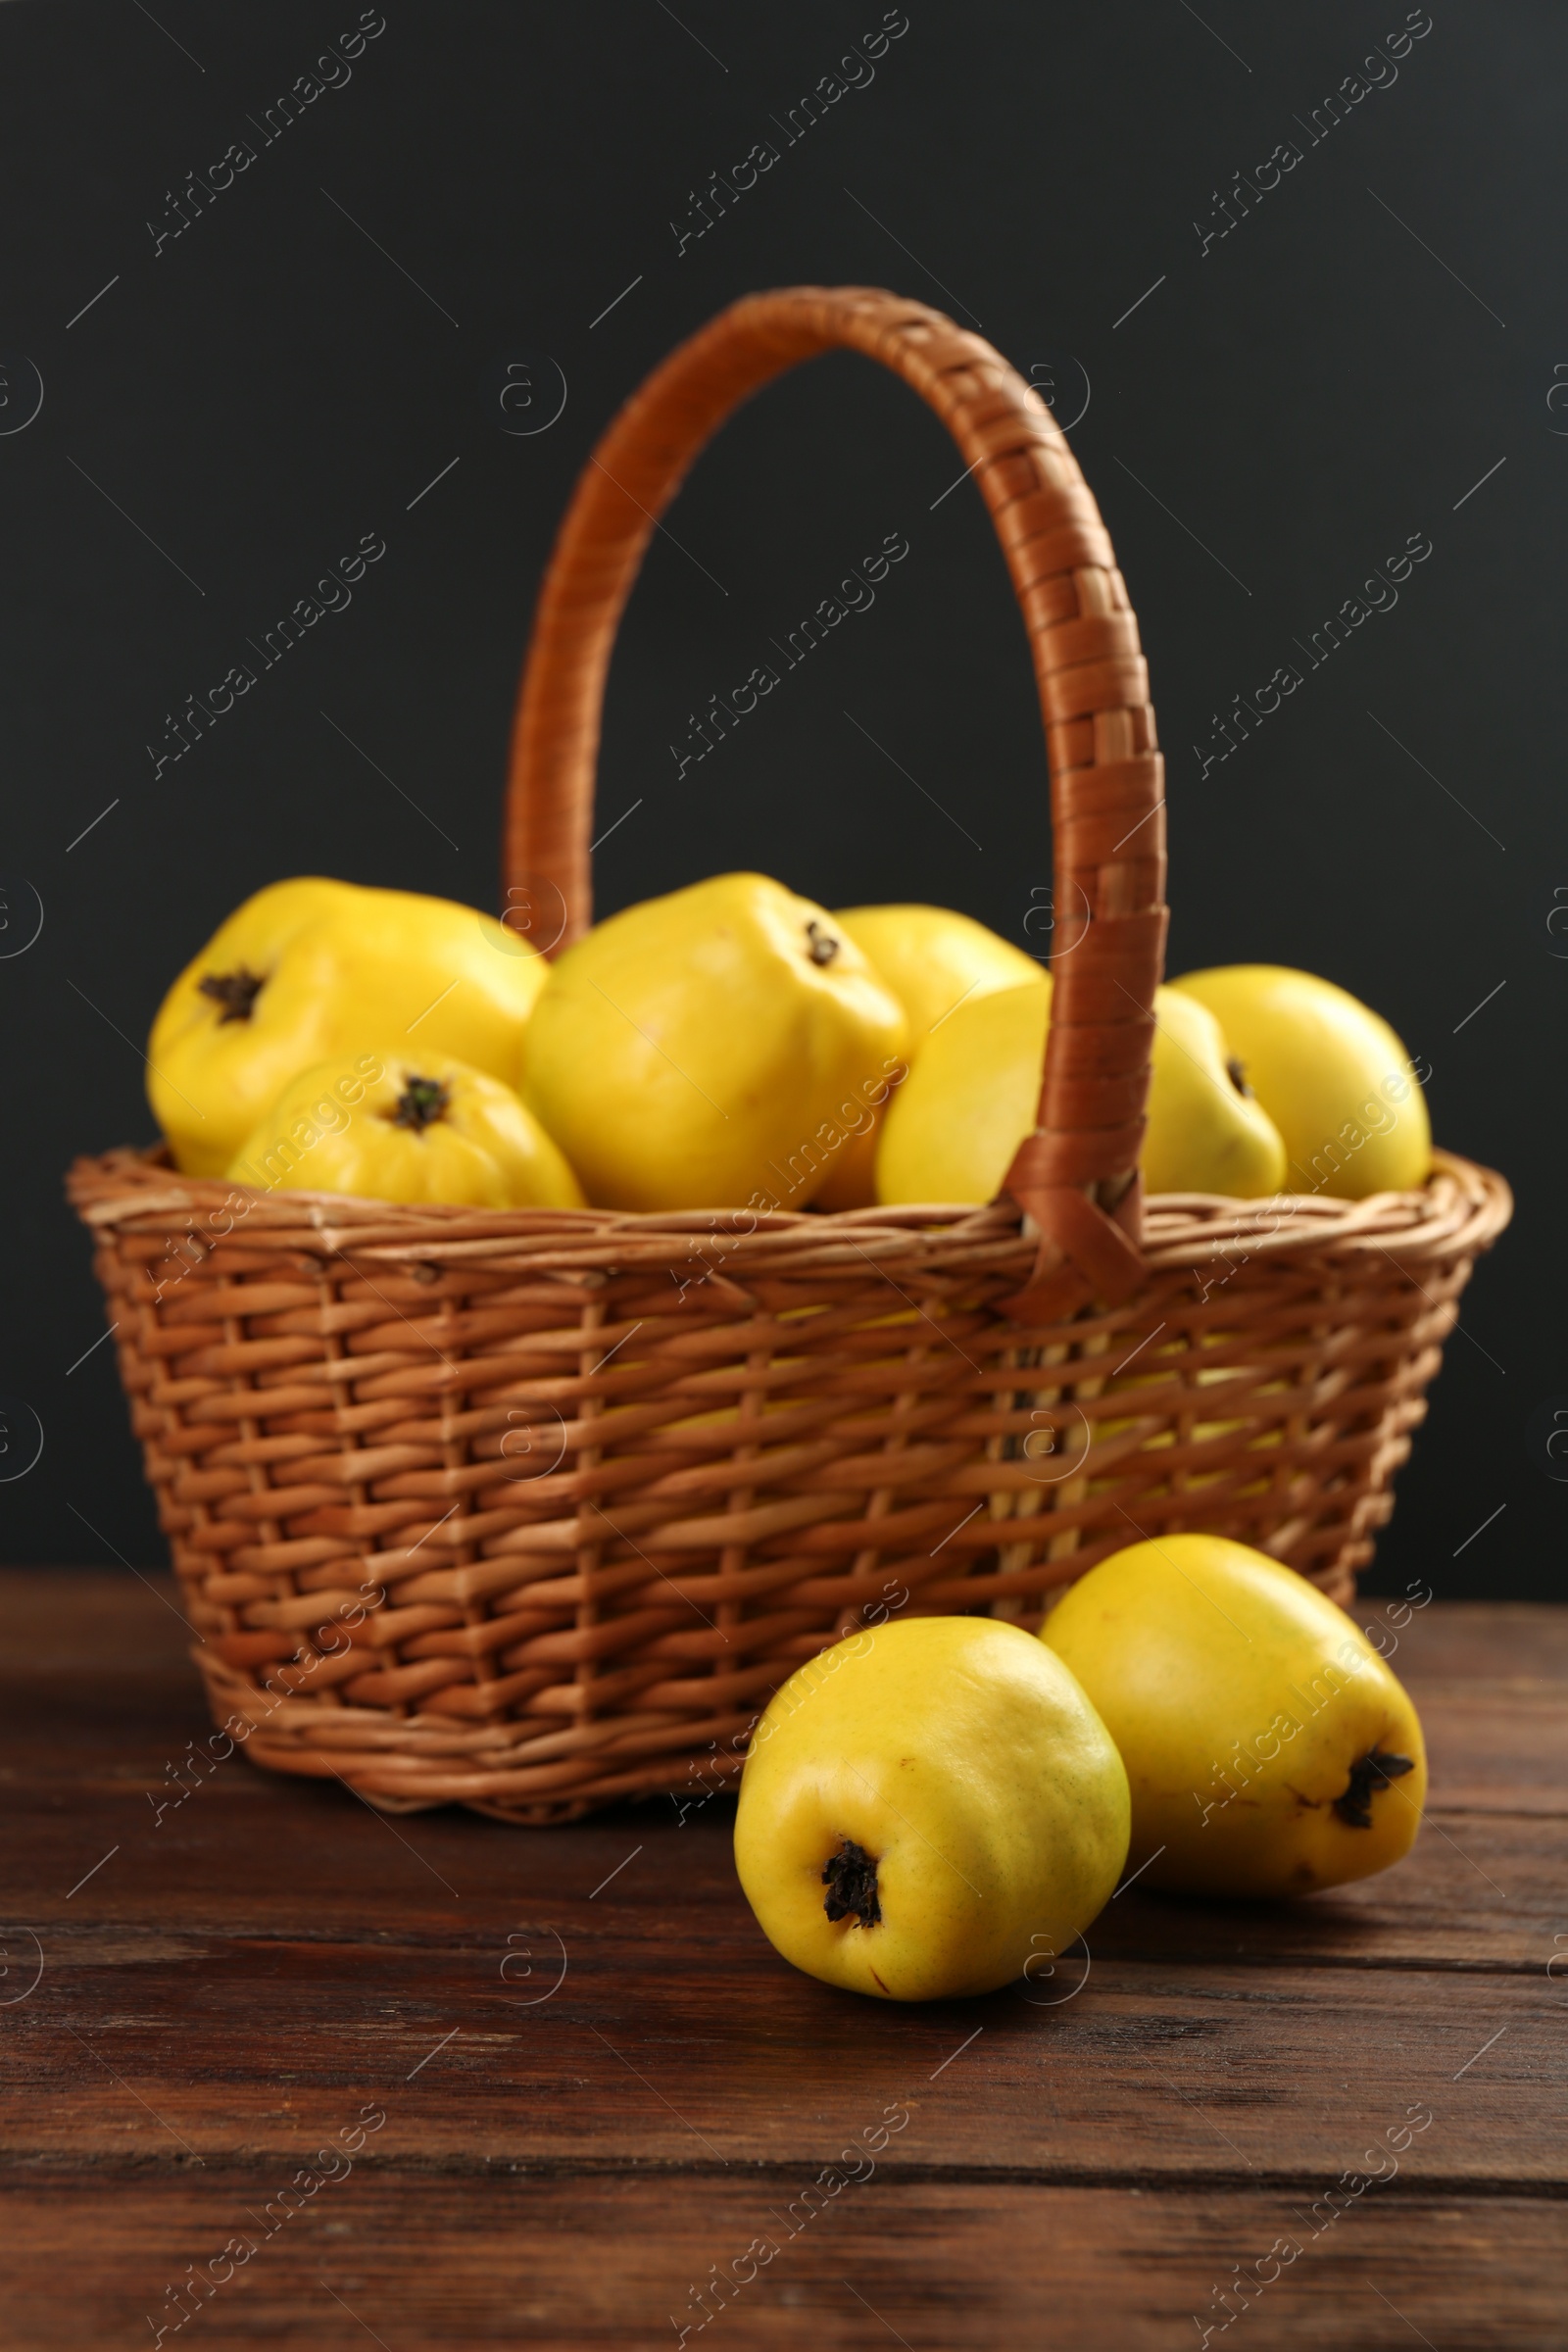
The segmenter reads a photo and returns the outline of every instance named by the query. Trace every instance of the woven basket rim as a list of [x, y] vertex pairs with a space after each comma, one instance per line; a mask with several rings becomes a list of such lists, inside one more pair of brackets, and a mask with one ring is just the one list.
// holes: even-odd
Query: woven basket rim
[[[723, 1245], [723, 1272], [824, 1273], [863, 1255], [982, 1256], [1001, 1264], [1034, 1250], [1015, 1204], [918, 1203], [836, 1211], [535, 1209], [484, 1210], [444, 1203], [403, 1203], [323, 1192], [276, 1192], [177, 1173], [162, 1144], [78, 1157], [67, 1174], [68, 1198], [89, 1227], [163, 1232], [172, 1223], [227, 1214], [228, 1229], [211, 1228], [212, 1244], [231, 1237], [236, 1202], [245, 1201], [245, 1242], [325, 1257], [460, 1262], [504, 1252], [534, 1270], [592, 1280], [613, 1271], [690, 1264], [693, 1240], [715, 1239]], [[1144, 1249], [1151, 1271], [1206, 1264], [1242, 1249], [1247, 1254], [1334, 1256], [1379, 1250], [1397, 1257], [1487, 1247], [1508, 1223], [1514, 1206], [1511, 1189], [1500, 1173], [1454, 1153], [1436, 1150], [1425, 1186], [1350, 1200], [1323, 1195], [1278, 1195], [1256, 1200], [1195, 1193], [1149, 1196], [1144, 1204]]]

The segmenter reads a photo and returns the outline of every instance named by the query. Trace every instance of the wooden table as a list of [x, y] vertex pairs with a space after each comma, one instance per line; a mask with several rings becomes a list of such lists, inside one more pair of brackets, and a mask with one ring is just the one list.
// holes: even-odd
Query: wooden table
[[1560, 2348], [1568, 2339], [1563, 2088], [1568, 2019], [1568, 1610], [1454, 1604], [1417, 1611], [1397, 1640], [1433, 1750], [1433, 1804], [1414, 1857], [1389, 1876], [1293, 1907], [1176, 1903], [1128, 1886], [1089, 1933], [1090, 1962], [976, 2002], [906, 2009], [835, 1992], [789, 1970], [757, 1932], [731, 1872], [729, 1806], [716, 1799], [678, 1823], [667, 1799], [570, 1829], [525, 1833], [456, 1812], [386, 1818], [341, 1788], [264, 1776], [239, 1757], [176, 1779], [208, 1731], [169, 1583], [86, 1572], [0, 1572], [4, 1820], [4, 2202], [0, 2212], [0, 2344], [21, 2348], [169, 2344], [442, 2347], [746, 2346], [1070, 2347], [1261, 2346]]

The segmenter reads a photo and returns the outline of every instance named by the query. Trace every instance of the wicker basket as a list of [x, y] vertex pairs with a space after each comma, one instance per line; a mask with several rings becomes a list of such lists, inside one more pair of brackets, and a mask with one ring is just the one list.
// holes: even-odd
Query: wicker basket
[[601, 698], [614, 629], [649, 537], [695, 453], [739, 401], [799, 360], [850, 346], [900, 373], [947, 422], [991, 511], [1031, 638], [1050, 750], [1057, 900], [1089, 914], [1057, 971], [1040, 1115], [997, 1204], [834, 1213], [485, 1212], [238, 1188], [177, 1177], [161, 1154], [119, 1152], [73, 1168], [70, 1195], [92, 1229], [126, 1392], [185, 1596], [216, 1719], [257, 1763], [342, 1780], [390, 1810], [452, 1802], [537, 1824], [642, 1791], [699, 1799], [738, 1773], [748, 1729], [775, 1687], [821, 1646], [891, 1614], [988, 1610], [1036, 1624], [1053, 1591], [1130, 1540], [1197, 1527], [1250, 1541], [1348, 1601], [1474, 1261], [1511, 1210], [1499, 1177], [1445, 1154], [1424, 1190], [1364, 1200], [1141, 1198], [1135, 1173], [1165, 921], [1162, 777], [1136, 625], [1100, 514], [1049, 411], [988, 344], [926, 308], [875, 290], [801, 288], [741, 301], [669, 358], [612, 422], [577, 488], [543, 587], [514, 736], [506, 857], [512, 902], [554, 907], [564, 942], [589, 923], [588, 841]]

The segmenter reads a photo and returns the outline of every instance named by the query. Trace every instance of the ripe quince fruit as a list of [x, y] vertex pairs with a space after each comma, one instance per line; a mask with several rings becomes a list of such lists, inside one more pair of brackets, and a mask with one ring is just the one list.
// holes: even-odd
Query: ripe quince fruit
[[[1004, 989], [1033, 982], [1041, 976], [1036, 961], [984, 925], [956, 910], [922, 905], [894, 904], [854, 907], [835, 915], [902, 1004], [908, 1023], [907, 1061], [912, 1068], [926, 1042], [959, 1004]], [[875, 1202], [875, 1160], [881, 1121], [874, 1117], [840, 1155], [816, 1198], [817, 1206], [831, 1210], [861, 1207]]]
[[[1034, 1128], [1052, 994], [1051, 976], [1038, 972], [1027, 985], [969, 1000], [926, 1040], [914, 1068], [889, 1104], [877, 1157], [878, 1198], [886, 1202], [987, 1201], [997, 1197], [1019, 1142]], [[1276, 1129], [1230, 1063], [1218, 1022], [1193, 1022], [1193, 1002], [1156, 990], [1152, 1070], [1142, 1162], [1148, 1189], [1255, 1198], [1277, 1192], [1284, 1177], [1284, 1151]]]
[[524, 1054], [523, 1097], [564, 1149], [596, 1204], [644, 1212], [705, 1207], [804, 1208], [901, 1073], [906, 1024], [901, 1006], [853, 940], [824, 908], [760, 875], [736, 872], [636, 905], [600, 924], [557, 959], [533, 1012]]
[[1199, 1193], [1248, 1199], [1271, 1196], [1281, 1191], [1286, 1179], [1286, 1152], [1278, 1130], [1251, 1088], [1244, 1063], [1232, 1053], [1221, 1023], [1200, 1004], [1161, 986], [1155, 994], [1156, 1025], [1146, 1135], [1140, 1160], [1146, 1190], [1151, 1194]]
[[1393, 1028], [1348, 992], [1314, 975], [1287, 967], [1252, 963], [1189, 972], [1170, 986], [1208, 1008], [1217, 1018], [1258, 1100], [1284, 1139], [1290, 1191], [1350, 1199], [1422, 1186], [1431, 1171], [1430, 1119], [1413, 1061]]
[[358, 1053], [367, 1038], [393, 1038], [402, 1050], [453, 1054], [513, 1085], [517, 1079], [522, 1034], [548, 968], [542, 958], [492, 918], [451, 901], [305, 877], [265, 887], [232, 913], [171, 987], [155, 1019], [148, 1049], [148, 1098], [182, 1173], [220, 1176], [290, 1079], [335, 1054]]
[[1353, 1622], [1308, 1581], [1248, 1546], [1210, 1535], [1178, 1534], [1130, 1545], [1089, 1571], [1047, 1616], [1040, 1638], [1077, 1676], [1119, 1748], [1132, 1788], [1131, 1864], [1152, 1887], [1211, 1895], [1277, 1896], [1298, 1894], [1373, 1874], [1403, 1857], [1416, 1838], [1427, 1786], [1420, 1723], [1407, 1693]]
[[743, 1888], [765, 1935], [784, 1958], [819, 1980], [878, 1998], [920, 2000], [984, 1993], [1061, 1956], [1109, 1899], [1125, 1860], [1129, 1818], [1126, 1775], [1108, 1733], [1072, 1674], [1023, 1629], [990, 1619], [943, 1617], [900, 1621], [855, 1636], [808, 1663], [775, 1694], [753, 1737], [735, 1822], [735, 1860]]
[[444, 1202], [494, 1208], [584, 1206], [581, 1189], [563, 1153], [510, 1087], [450, 1055], [383, 1047], [324, 1062], [291, 1080], [226, 1171], [229, 1180], [258, 1188], [360, 1195], [397, 1202]]
[[877, 1197], [884, 1204], [919, 1201], [987, 1201], [996, 1197], [1020, 1140], [1034, 1125], [1052, 989], [1051, 975], [1038, 971], [1028, 982], [960, 1005], [925, 1044], [917, 1085], [912, 1072], [896, 1093], [882, 1121], [876, 1167]]
[[933, 906], [896, 904], [859, 906], [837, 912], [834, 919], [848, 931], [903, 1004], [909, 1023], [908, 1059], [916, 1061], [926, 1040], [964, 1000], [1039, 980], [1041, 969], [1035, 959], [978, 921], [956, 910]]

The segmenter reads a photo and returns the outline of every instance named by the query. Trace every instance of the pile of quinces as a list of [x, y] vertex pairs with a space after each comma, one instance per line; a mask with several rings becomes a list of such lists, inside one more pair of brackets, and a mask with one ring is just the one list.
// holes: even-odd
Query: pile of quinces
[[1066, 1590], [1036, 1637], [1014, 1624], [977, 1616], [908, 1618], [865, 1629], [810, 1659], [775, 1695], [752, 1733], [735, 1820], [735, 1861], [744, 1891], [774, 1948], [809, 1976], [875, 1997], [912, 2001], [983, 1993], [1015, 1982], [1025, 1999], [1054, 2004], [1081, 1990], [1089, 1963], [1075, 1946], [1124, 1886], [1213, 1897], [1277, 1898], [1307, 1894], [1383, 1870], [1410, 1850], [1421, 1822], [1427, 1768], [1417, 1712], [1373, 1641], [1304, 1577], [1246, 1546], [1209, 1535], [1172, 1534], [1114, 1552]]
[[[963, 914], [927, 906], [868, 906], [835, 915], [763, 876], [724, 875], [613, 914], [552, 962], [497, 920], [450, 901], [308, 877], [264, 888], [225, 921], [165, 998], [149, 1045], [149, 1097], [180, 1170], [247, 1185], [488, 1207], [786, 1210], [992, 1200], [1035, 1117], [1053, 980], [1034, 959]], [[1144, 1176], [1147, 1191], [1250, 1197], [1318, 1192], [1351, 1198], [1420, 1185], [1430, 1170], [1430, 1129], [1415, 1068], [1393, 1029], [1343, 990], [1299, 970], [1247, 964], [1193, 972], [1157, 992]]]

